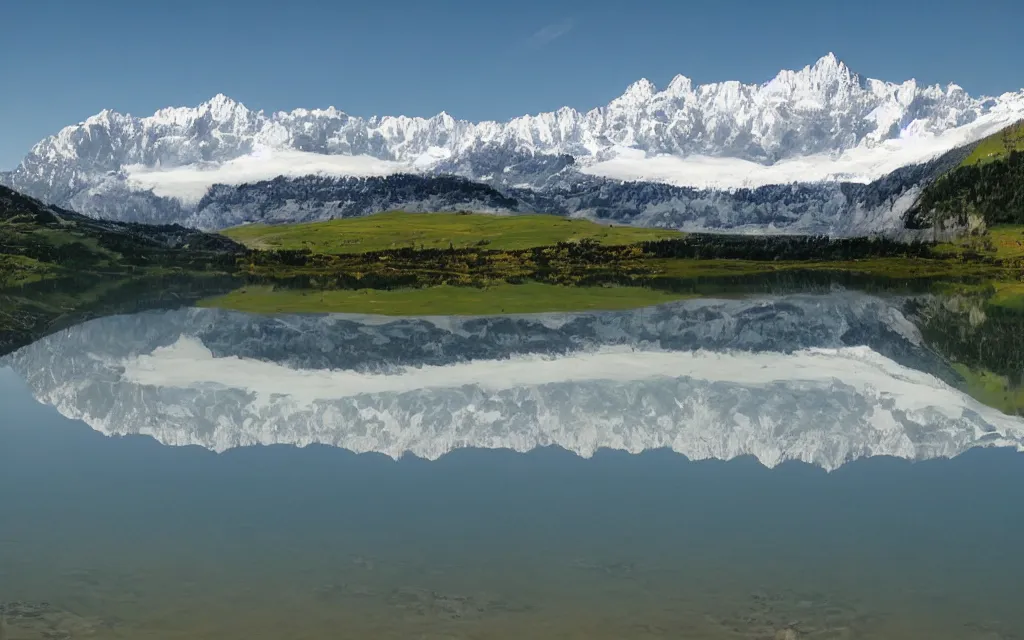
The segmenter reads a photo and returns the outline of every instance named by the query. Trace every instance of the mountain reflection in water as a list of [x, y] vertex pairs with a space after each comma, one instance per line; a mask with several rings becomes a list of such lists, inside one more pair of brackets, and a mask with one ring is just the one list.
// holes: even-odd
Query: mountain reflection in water
[[1024, 518], [1024, 468], [1019, 453], [977, 448], [951, 460], [905, 461], [882, 457], [857, 460], [831, 473], [793, 461], [769, 470], [752, 459], [692, 462], [665, 450], [632, 454], [602, 450], [588, 460], [551, 446], [520, 454], [504, 450], [460, 449], [432, 461], [351, 453], [335, 447], [239, 447], [218, 455], [198, 447], [167, 447], [143, 436], [108, 438], [35, 402], [28, 388], [8, 368], [0, 370], [0, 611], [10, 639], [92, 639], [446, 638], [744, 639], [757, 638], [988, 640], [1019, 638], [1024, 622], [1018, 588], [1024, 557], [1016, 551]]
[[104, 317], [52, 334], [0, 360], [25, 379], [36, 398], [108, 435], [147, 434], [168, 445], [197, 445], [217, 451], [254, 444], [327, 444], [355, 451], [436, 458], [457, 448], [505, 448], [523, 452], [552, 444], [586, 457], [605, 447], [633, 453], [665, 447], [694, 459], [753, 456], [769, 467], [793, 458], [831, 470], [859, 457], [885, 455], [918, 460], [954, 456], [974, 446], [1024, 447], [1024, 422], [968, 396], [957, 368], [927, 343], [907, 312], [908, 300], [836, 291], [825, 295], [793, 295], [726, 300], [691, 300], [628, 311], [525, 316], [402, 318], [337, 315], [258, 315], [194, 308]]
[[973, 384], [984, 375], [1020, 383], [1019, 316], [974, 306], [970, 300], [915, 295], [881, 297], [838, 291], [826, 294], [687, 301], [632, 311], [469, 318], [395, 318], [324, 315], [262, 316], [208, 309], [155, 310], [96, 318], [42, 338], [0, 360], [0, 637], [13, 639], [512, 638], [847, 638], [1010, 639], [1024, 633], [1018, 585], [1024, 566], [1018, 539], [1024, 520], [1024, 426], [1019, 416], [1001, 412]]

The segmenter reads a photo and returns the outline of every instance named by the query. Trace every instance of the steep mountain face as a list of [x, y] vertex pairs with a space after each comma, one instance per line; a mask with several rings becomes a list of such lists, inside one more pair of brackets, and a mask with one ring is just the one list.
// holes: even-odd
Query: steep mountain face
[[973, 446], [1024, 446], [1024, 422], [978, 403], [942, 381], [957, 374], [922, 343], [920, 335], [899, 309], [875, 297], [837, 292], [831, 295], [722, 301], [688, 301], [635, 311], [514, 317], [391, 319], [330, 315], [268, 317], [205, 309], [188, 309], [102, 318], [56, 333], [0, 361], [22, 375], [39, 400], [108, 434], [144, 433], [170, 445], [195, 444], [219, 451], [254, 444], [329, 444], [359, 452], [374, 451], [397, 457], [407, 452], [432, 459], [459, 447], [509, 448], [520, 451], [553, 444], [587, 457], [603, 446], [634, 452], [665, 446], [694, 459], [753, 455], [769, 466], [794, 458], [832, 469], [861, 456], [888, 455], [916, 459], [955, 455]]
[[559, 184], [540, 191], [521, 189], [508, 191], [522, 202], [524, 209], [571, 215], [581, 215], [635, 225], [698, 231], [814, 233], [836, 235], [862, 235], [883, 232], [894, 233], [903, 227], [904, 216], [920, 194], [922, 187], [957, 164], [971, 149], [956, 149], [928, 163], [905, 167], [869, 184], [842, 182], [772, 185], [749, 189], [728, 190], [696, 189], [651, 182], [624, 182], [594, 179]]
[[360, 216], [388, 210], [402, 210], [412, 212], [439, 212], [454, 211], [499, 212], [516, 211], [520, 206], [518, 201], [486, 185], [455, 176], [428, 177], [402, 174], [385, 177], [355, 178], [336, 178], [317, 176], [301, 178], [279, 178], [269, 181], [237, 186], [215, 185], [203, 198], [184, 223], [201, 229], [216, 229], [249, 222], [274, 223], [301, 222]]
[[[778, 184], [832, 182], [869, 183], [904, 165], [925, 162], [950, 149], [980, 138], [1024, 115], [1024, 92], [975, 99], [957, 85], [925, 87], [913, 81], [897, 84], [862, 78], [830, 54], [800, 71], [784, 71], [763, 85], [727, 82], [698, 85], [679, 75], [660, 91], [646, 79], [635, 83], [609, 104], [584, 113], [569, 108], [500, 122], [467, 122], [443, 113], [431, 118], [389, 117], [359, 118], [335, 109], [267, 113], [253, 111], [221, 94], [195, 108], [167, 108], [145, 118], [105, 110], [38, 143], [15, 170], [0, 176], [0, 181], [39, 198], [97, 216], [150, 222], [186, 220], [195, 216], [198, 204], [214, 184], [233, 185], [307, 176], [364, 177], [398, 173], [455, 174], [503, 189], [546, 189], [591, 176], [616, 180], [650, 181], [700, 189], [752, 188]], [[743, 211], [715, 219], [713, 227], [728, 226], [730, 218], [751, 218]]]

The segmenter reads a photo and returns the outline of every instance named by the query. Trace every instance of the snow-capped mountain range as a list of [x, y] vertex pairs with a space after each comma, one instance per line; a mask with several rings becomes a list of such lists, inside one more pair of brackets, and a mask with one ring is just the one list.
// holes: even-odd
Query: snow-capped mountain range
[[795, 458], [830, 470], [859, 457], [882, 455], [916, 459], [953, 456], [975, 446], [1008, 446], [1024, 451], [1024, 422], [974, 400], [945, 381], [958, 378], [957, 371], [924, 344], [917, 328], [892, 302], [861, 294], [838, 292], [822, 296], [804, 295], [738, 300], [691, 300], [630, 311], [522, 316], [399, 318], [335, 315], [255, 315], [211, 309], [157, 311], [95, 319], [51, 335], [0, 360], [23, 377], [38, 399], [108, 435], [147, 434], [168, 445], [199, 445], [217, 451], [258, 444], [323, 444], [398, 457], [409, 452], [432, 459], [460, 447], [529, 449], [554, 445], [587, 457], [602, 447], [635, 452], [666, 447], [695, 459], [754, 456], [768, 467]]
[[233, 185], [312, 175], [341, 177], [380, 176], [398, 173], [455, 174], [500, 188], [561, 186], [578, 180], [651, 181], [704, 190], [751, 188], [775, 184], [834, 182], [868, 183], [904, 166], [928, 161], [947, 151], [990, 134], [1024, 116], [1024, 90], [995, 97], [972, 97], [956, 84], [921, 86], [912, 80], [898, 84], [862, 78], [831, 54], [798, 71], [783, 71], [764, 84], [743, 84], [734, 81], [697, 85], [680, 74], [660, 90], [647, 80], [637, 81], [607, 105], [583, 112], [570, 108], [498, 122], [468, 122], [443, 113], [431, 118], [396, 116], [361, 118], [331, 108], [270, 113], [255, 111], [221, 94], [196, 107], [165, 108], [145, 118], [105, 110], [38, 143], [15, 170], [0, 176], [0, 181], [41, 199], [90, 214], [126, 218], [187, 218], [214, 184]]

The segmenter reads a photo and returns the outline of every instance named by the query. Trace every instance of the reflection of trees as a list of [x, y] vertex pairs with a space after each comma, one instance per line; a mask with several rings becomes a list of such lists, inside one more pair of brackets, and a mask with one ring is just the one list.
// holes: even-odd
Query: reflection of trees
[[40, 281], [18, 288], [11, 288], [0, 292], [0, 357], [49, 334], [90, 319], [109, 315], [135, 313], [152, 309], [172, 309], [190, 305], [203, 298], [228, 292], [242, 284], [238, 278], [222, 275], [171, 274], [139, 277], [101, 276], [86, 273], [73, 277]]
[[1024, 312], [1010, 308], [986, 304], [983, 297], [952, 296], [908, 303], [910, 312], [918, 318], [919, 327], [927, 344], [948, 358], [972, 368], [984, 369], [1006, 377], [1015, 387], [1024, 383]]

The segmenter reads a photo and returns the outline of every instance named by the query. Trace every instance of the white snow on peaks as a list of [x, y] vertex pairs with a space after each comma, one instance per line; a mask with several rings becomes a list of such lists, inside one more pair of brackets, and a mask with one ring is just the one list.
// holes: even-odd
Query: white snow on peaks
[[76, 383], [37, 388], [39, 399], [107, 434], [142, 433], [170, 445], [200, 445], [216, 451], [257, 444], [328, 444], [359, 452], [373, 451], [395, 457], [410, 453], [432, 460], [459, 447], [508, 448], [519, 452], [553, 444], [588, 458], [602, 447], [633, 452], [668, 447], [694, 460], [752, 455], [769, 467], [794, 458], [831, 470], [854, 458], [886, 454], [911, 459], [954, 456], [973, 446], [1010, 446], [1024, 450], [1024, 422], [981, 404], [929, 374], [902, 366], [867, 347], [807, 348], [792, 353], [640, 350], [610, 346], [564, 355], [522, 355], [437, 366], [412, 366], [388, 375], [347, 370], [305, 369], [234, 355], [215, 357], [201, 341], [186, 335], [174, 344], [113, 361], [94, 354], [95, 367], [110, 372], [97, 396]]
[[745, 385], [766, 385], [781, 382], [827, 382], [841, 379], [843, 384], [898, 400], [902, 408], [910, 411], [932, 406], [950, 410], [949, 415], [959, 415], [966, 401], [974, 410], [999, 415], [931, 375], [899, 365], [866, 347], [830, 348], [810, 348], [795, 353], [638, 350], [629, 346], [608, 346], [564, 356], [528, 354], [497, 360], [479, 360], [461, 364], [413, 366], [398, 374], [371, 374], [350, 370], [299, 370], [277, 363], [235, 356], [217, 357], [199, 340], [183, 334], [174, 344], [123, 361], [124, 380], [143, 385], [186, 388], [209, 383], [244, 390], [263, 396], [289, 396], [305, 402], [343, 398], [364, 394], [399, 393], [428, 388], [454, 388], [472, 385], [491, 391], [564, 382], [625, 381], [683, 377]]
[[915, 131], [912, 125], [898, 138], [881, 141], [874, 145], [863, 144], [837, 154], [823, 153], [786, 159], [767, 165], [738, 158], [699, 156], [682, 157], [668, 154], [649, 155], [641, 150], [625, 147], [614, 148], [610, 159], [582, 166], [580, 170], [585, 174], [627, 181], [645, 181], [660, 182], [686, 187], [716, 189], [756, 188], [765, 185], [831, 181], [867, 183], [880, 178], [904, 166], [928, 161], [950, 150], [993, 134], [1024, 117], [1024, 101], [1020, 111], [1008, 108], [990, 113], [969, 124], [936, 134]]
[[409, 172], [410, 168], [404, 164], [379, 159], [366, 155], [328, 155], [284, 149], [268, 149], [264, 148], [223, 163], [192, 164], [165, 169], [148, 167], [139, 164], [124, 166], [129, 185], [143, 189], [150, 189], [158, 196], [175, 198], [190, 204], [198, 202], [213, 184], [236, 185], [281, 177], [299, 177], [311, 175], [364, 177], [388, 175], [400, 172]]
[[[432, 459], [461, 447], [525, 450], [554, 445], [587, 457], [603, 447], [633, 452], [667, 447], [694, 460], [752, 455], [768, 466], [798, 459], [831, 470], [860, 457], [883, 455], [917, 460], [955, 456], [973, 447], [1002, 446], [1024, 450], [1024, 420], [982, 404], [941, 379], [950, 372], [896, 305], [860, 294], [837, 293], [821, 296], [682, 302], [635, 311], [545, 315], [543, 325], [529, 317], [389, 319], [332, 315], [263, 317], [209, 309], [185, 309], [103, 317], [52, 334], [0, 360], [23, 376], [37, 399], [107, 435], [146, 434], [168, 445], [198, 445], [217, 451], [259, 444], [323, 444], [398, 457], [408, 453]], [[848, 344], [849, 335], [859, 335], [873, 346]], [[672, 350], [682, 335], [695, 349]]]
[[[253, 111], [221, 94], [194, 108], [167, 108], [145, 118], [105, 111], [38, 143], [12, 175], [13, 186], [30, 186], [36, 196], [88, 189], [129, 166], [133, 183], [194, 199], [205, 181], [245, 182], [281, 175], [300, 175], [312, 169], [335, 175], [378, 175], [400, 169], [429, 170], [446, 161], [480, 158], [490, 174], [509, 154], [570, 154], [586, 172], [615, 178], [656, 180], [687, 186], [728, 188], [768, 184], [842, 179], [868, 181], [906, 164], [925, 161], [960, 144], [971, 142], [1024, 115], [1024, 91], [993, 97], [972, 97], [956, 84], [923, 86], [912, 80], [898, 83], [862, 78], [831, 54], [799, 70], [783, 71], [762, 84], [731, 81], [698, 85], [679, 75], [661, 89], [648, 80], [639, 80], [607, 104], [582, 113], [569, 107], [501, 122], [457, 120], [445, 113], [430, 118], [397, 116], [359, 118], [333, 108], [269, 113]], [[276, 150], [272, 162], [247, 157], [262, 147]], [[225, 165], [223, 179], [200, 168]], [[328, 158], [323, 166], [312, 161], [307, 154]], [[334, 158], [359, 157], [352, 166]]]

